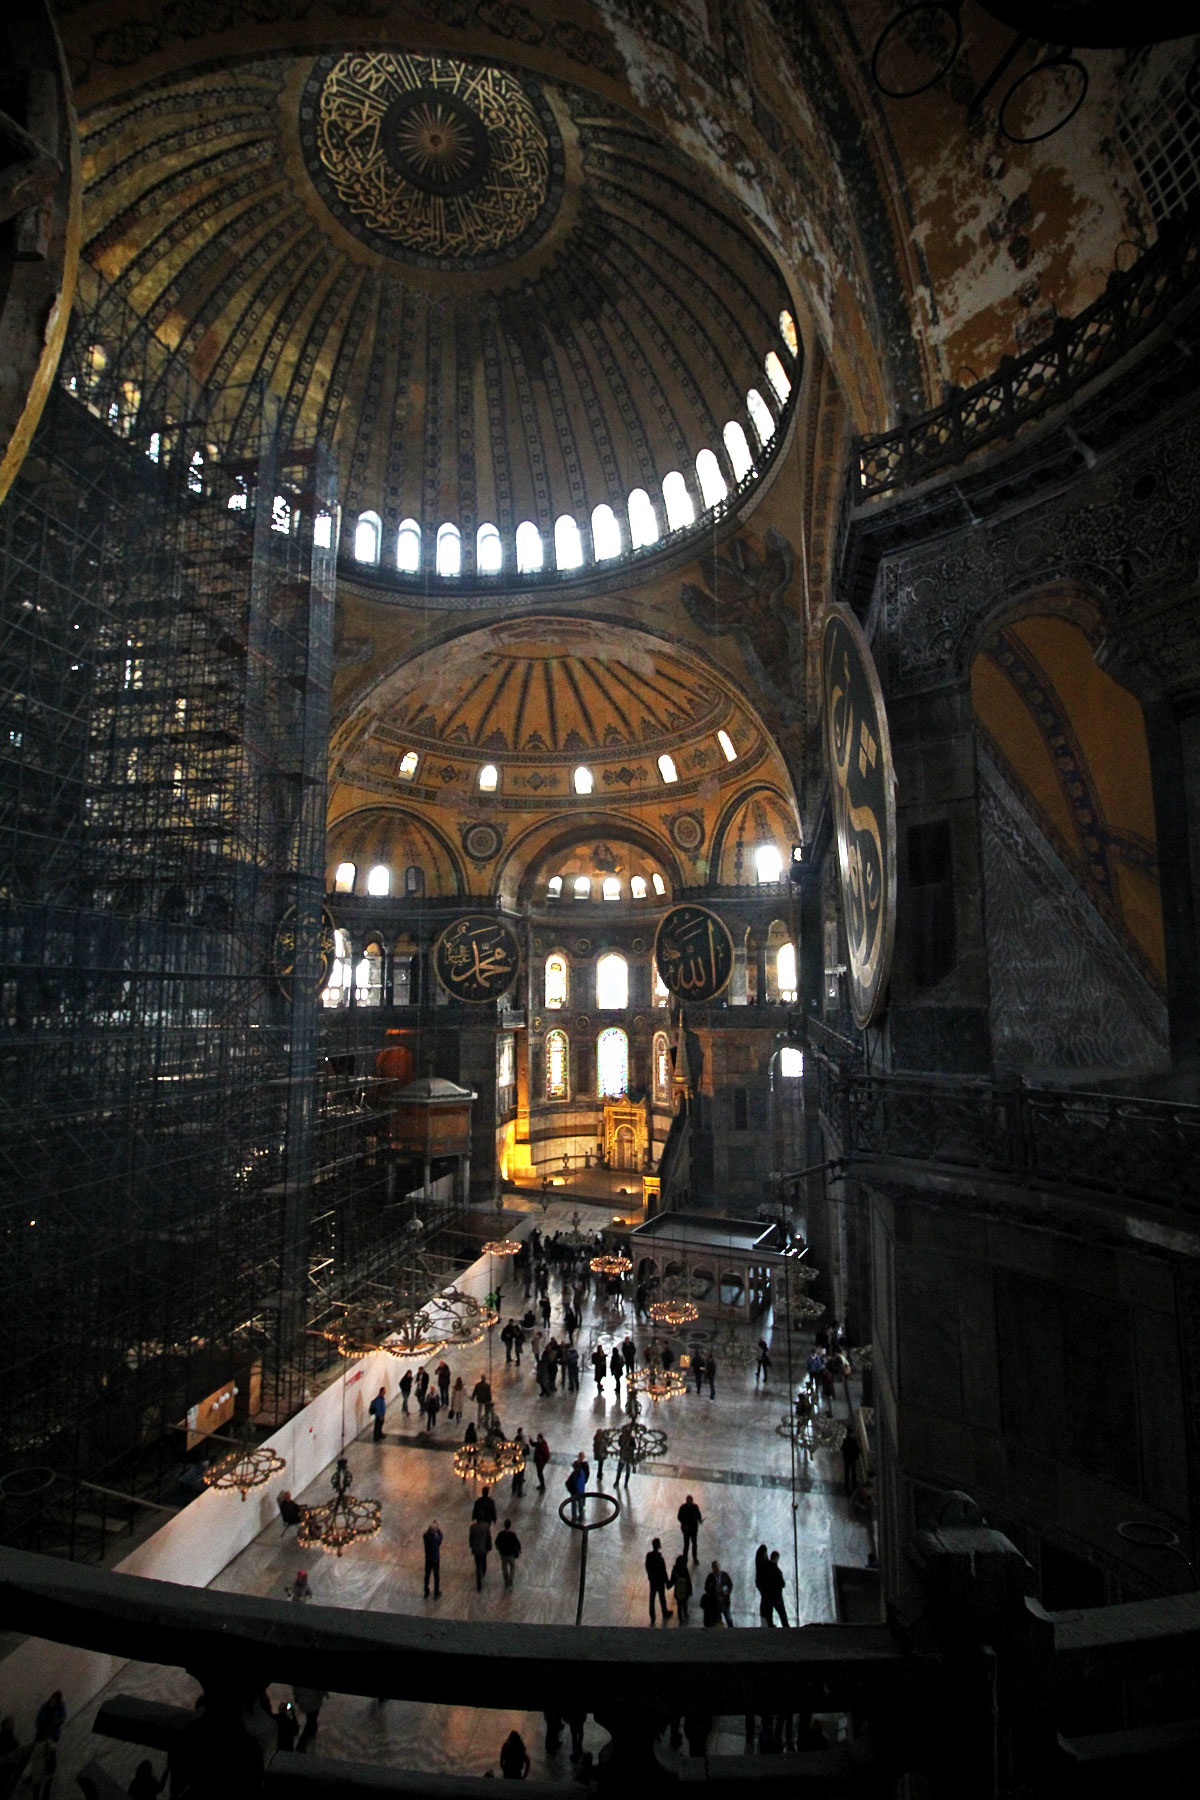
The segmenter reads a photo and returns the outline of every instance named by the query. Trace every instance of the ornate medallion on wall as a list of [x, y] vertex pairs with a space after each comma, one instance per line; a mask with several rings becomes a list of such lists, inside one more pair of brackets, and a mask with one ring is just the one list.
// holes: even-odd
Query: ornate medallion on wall
[[591, 940], [585, 937], [581, 937], [575, 940], [574, 948], [576, 953], [581, 955], [589, 953], [592, 947]]
[[573, 1023], [574, 1027], [577, 1031], [585, 1031], [589, 1029], [591, 1021], [589, 1015], [585, 1014], [580, 1014], [575, 1016]]
[[482, 868], [499, 854], [504, 842], [504, 828], [491, 821], [464, 822], [459, 820], [461, 848], [478, 868]]
[[435, 943], [433, 954], [435, 972], [442, 986], [456, 999], [475, 1005], [497, 1000], [510, 990], [516, 981], [519, 967], [519, 943], [508, 925], [494, 916], [468, 915], [457, 920], [445, 929]]
[[522, 254], [542, 237], [558, 210], [563, 194], [563, 146], [551, 109], [534, 83], [499, 69], [443, 57], [367, 50], [317, 58], [300, 104], [300, 136], [307, 170], [326, 206], [340, 223], [379, 254], [424, 268], [486, 269]]
[[635, 1029], [644, 1029], [647, 1021], [643, 1015], [639, 1014], [634, 1016], [632, 1023]]
[[699, 852], [705, 840], [705, 828], [703, 812], [696, 810], [691, 810], [664, 817], [670, 837], [675, 847], [691, 858]]
[[[280, 919], [274, 935], [271, 957], [273, 976], [286, 999], [291, 999], [296, 947], [296, 909], [294, 905], [287, 909]], [[314, 993], [319, 995], [328, 983], [334, 957], [335, 937], [335, 923], [327, 909], [322, 906], [320, 916], [319, 959], [317, 981]]]
[[640, 937], [634, 937], [632, 944], [633, 950], [637, 953], [644, 953], [646, 948], [646, 942], [644, 938]]
[[880, 1009], [889, 976], [895, 920], [895, 782], [885, 705], [870, 649], [854, 614], [841, 605], [831, 606], [823, 632], [822, 655], [825, 719], [839, 879], [848, 953], [848, 983], [853, 1016], [860, 1029], [866, 1026]]
[[727, 985], [733, 969], [734, 953], [732, 938], [723, 921], [705, 908], [689, 904], [673, 907], [660, 922], [655, 941], [655, 960], [661, 979], [671, 994], [684, 1001], [705, 1002], [717, 996]]

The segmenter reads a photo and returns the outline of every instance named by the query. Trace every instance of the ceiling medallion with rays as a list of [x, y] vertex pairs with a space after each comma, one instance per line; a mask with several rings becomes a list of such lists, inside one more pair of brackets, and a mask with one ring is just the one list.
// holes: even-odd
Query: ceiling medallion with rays
[[443, 57], [365, 51], [317, 58], [302, 95], [300, 128], [307, 166], [321, 197], [339, 222], [381, 254], [423, 267], [486, 268], [522, 253], [538, 240], [558, 209], [563, 189], [563, 145], [548, 104], [532, 83], [494, 68]]

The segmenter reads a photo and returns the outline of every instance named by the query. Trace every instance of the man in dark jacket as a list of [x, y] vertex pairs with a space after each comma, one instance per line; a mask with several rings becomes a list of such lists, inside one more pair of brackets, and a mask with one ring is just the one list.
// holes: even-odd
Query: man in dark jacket
[[475, 1501], [472, 1510], [472, 1521], [482, 1521], [490, 1526], [496, 1522], [497, 1516], [497, 1510], [494, 1501], [491, 1496], [489, 1487], [484, 1486], [479, 1496]]
[[428, 1599], [431, 1576], [434, 1584], [434, 1599], [440, 1598], [440, 1550], [444, 1534], [435, 1518], [423, 1534], [424, 1562], [424, 1597]]
[[693, 1565], [698, 1564], [697, 1534], [699, 1526], [702, 1522], [702, 1513], [691, 1494], [687, 1494], [684, 1502], [678, 1510], [677, 1517], [681, 1527], [683, 1538], [683, 1554], [686, 1559], [690, 1544]]
[[481, 1591], [487, 1564], [487, 1558], [492, 1546], [492, 1538], [489, 1524], [484, 1519], [474, 1518], [469, 1528], [469, 1544], [475, 1564], [477, 1592]]
[[535, 1440], [533, 1461], [538, 1480], [539, 1491], [545, 1492], [544, 1470], [550, 1458], [549, 1446], [540, 1431]]
[[503, 1528], [496, 1536], [495, 1547], [500, 1557], [505, 1588], [512, 1589], [516, 1559], [521, 1555], [520, 1541], [511, 1524], [511, 1520], [506, 1519]]
[[664, 1622], [673, 1616], [666, 1603], [667, 1567], [661, 1552], [661, 1540], [657, 1537], [652, 1540], [652, 1548], [645, 1558], [645, 1568], [649, 1585], [649, 1602], [650, 1624], [655, 1623], [655, 1601], [657, 1597], [660, 1602]]

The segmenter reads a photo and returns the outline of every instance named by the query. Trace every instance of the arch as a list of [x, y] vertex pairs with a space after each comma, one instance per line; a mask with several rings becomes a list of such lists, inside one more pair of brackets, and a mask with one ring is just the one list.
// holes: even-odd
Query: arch
[[560, 1028], [548, 1032], [545, 1043], [545, 1073], [544, 1092], [546, 1101], [569, 1099], [570, 1095], [570, 1073], [569, 1040], [566, 1032]]
[[728, 489], [717, 458], [714, 452], [706, 447], [698, 453], [695, 465], [697, 479], [705, 506], [710, 509], [721, 503], [727, 496]]
[[603, 502], [594, 508], [591, 518], [591, 526], [594, 560], [598, 562], [621, 556], [623, 548], [622, 535], [619, 521], [611, 505]]
[[[795, 951], [786, 922], [777, 918], [772, 920], [767, 933], [765, 948], [765, 1000], [773, 1004], [786, 1000], [791, 1004], [795, 999]], [[781, 978], [781, 964], [786, 971], [785, 951], [790, 959], [790, 980], [787, 993]]]
[[663, 502], [668, 529], [673, 531], [684, 529], [695, 522], [695, 507], [682, 473], [673, 469], [663, 478], [662, 485]]
[[730, 420], [724, 426], [722, 436], [725, 447], [735, 479], [739, 483], [751, 473], [754, 463], [744, 429], [738, 421]]
[[340, 928], [335, 928], [333, 952], [329, 965], [329, 977], [320, 997], [321, 1004], [328, 1009], [350, 1007], [353, 985], [353, 968], [351, 940], [348, 933]]
[[574, 792], [579, 795], [590, 795], [594, 788], [594, 776], [592, 770], [585, 765], [579, 765], [574, 769], [572, 778]]
[[619, 877], [613, 873], [604, 877], [602, 883], [602, 898], [606, 901], [619, 901], [621, 897], [621, 885]]
[[382, 941], [376, 936], [371, 936], [364, 945], [363, 955], [355, 966], [354, 975], [354, 1003], [356, 1007], [382, 1007], [384, 995], [385, 955]]
[[652, 1041], [652, 1099], [657, 1104], [665, 1105], [669, 1101], [671, 1089], [671, 1068], [669, 1042], [665, 1032], [656, 1032]]
[[415, 864], [410, 864], [405, 868], [404, 885], [405, 896], [422, 896], [425, 891], [425, 877], [423, 868]]
[[751, 854], [756, 844], [772, 834], [783, 854], [798, 839], [799, 831], [794, 802], [771, 783], [763, 781], [741, 789], [724, 808], [713, 831], [709, 879], [728, 885], [753, 885], [756, 880]]
[[660, 534], [658, 520], [648, 493], [641, 487], [633, 489], [628, 497], [627, 508], [631, 549], [647, 548], [658, 542]]
[[677, 783], [678, 777], [677, 767], [673, 757], [666, 753], [661, 753], [657, 759], [657, 764], [661, 778], [665, 784]]
[[480, 791], [487, 792], [495, 791], [499, 785], [499, 769], [494, 763], [487, 763], [480, 768], [477, 778], [477, 786]]
[[382, 523], [378, 514], [373, 511], [365, 511], [358, 516], [354, 529], [353, 548], [354, 560], [367, 565], [378, 565], [380, 558]]
[[409, 750], [403, 754], [397, 767], [397, 776], [401, 779], [410, 780], [414, 778], [419, 764], [419, 753], [414, 750]]
[[565, 951], [552, 951], [546, 960], [544, 975], [544, 1004], [549, 1011], [564, 1008], [570, 1003], [570, 963]]
[[[580, 844], [601, 837], [635, 847], [661, 867], [674, 888], [684, 884], [671, 842], [635, 819], [622, 820], [619, 836], [614, 836], [612, 815], [583, 809], [581, 815], [565, 816], [548, 824], [533, 823], [506, 847], [498, 885], [519, 905], [537, 904], [541, 884], [548, 866], [559, 874], [563, 859]], [[514, 865], [522, 869], [514, 889], [508, 885]]]
[[531, 573], [541, 571], [544, 563], [544, 544], [541, 533], [535, 523], [526, 519], [517, 526], [515, 537], [516, 565], [519, 573]]
[[467, 884], [457, 848], [436, 824], [402, 804], [390, 805], [373, 804], [348, 811], [332, 819], [327, 830], [327, 890], [332, 887], [332, 873], [339, 861], [354, 860], [360, 872], [373, 864], [385, 862], [397, 869], [416, 863], [425, 871], [427, 892], [455, 898], [467, 891]]
[[667, 1008], [670, 1003], [670, 991], [664, 983], [655, 958], [652, 953], [651, 958], [651, 985], [652, 1005], [656, 1008]]
[[386, 864], [380, 863], [371, 867], [367, 873], [366, 892], [370, 897], [385, 897], [391, 894], [392, 875], [390, 867]]
[[747, 393], [746, 399], [747, 409], [756, 433], [762, 446], [768, 445], [775, 433], [776, 422], [765, 400], [756, 388], [750, 388]]
[[461, 536], [458, 526], [450, 522], [445, 522], [439, 527], [436, 542], [435, 565], [437, 575], [444, 577], [457, 577], [461, 572], [462, 549]]
[[333, 887], [333, 892], [340, 894], [353, 894], [356, 876], [356, 864], [352, 861], [343, 861], [336, 866], [334, 874]]
[[410, 517], [401, 522], [397, 532], [396, 545], [396, 567], [399, 572], [414, 573], [419, 571], [421, 559], [421, 528], [417, 520]]
[[627, 1010], [629, 1003], [628, 961], [620, 952], [610, 951], [599, 956], [596, 967], [596, 1010]]
[[789, 310], [785, 309], [780, 312], [778, 323], [780, 335], [789, 354], [795, 359], [799, 353], [799, 342], [795, 322], [792, 314]]
[[584, 561], [583, 542], [578, 523], [572, 515], [563, 513], [556, 521], [554, 530], [555, 562], [558, 570], [572, 570], [581, 567]]
[[769, 382], [780, 404], [785, 404], [790, 396], [791, 382], [776, 351], [770, 350], [764, 361], [764, 368]]
[[628, 1092], [628, 1035], [621, 1027], [607, 1027], [599, 1033], [597, 1040], [597, 1093], [600, 1098], [622, 1098]]
[[476, 536], [476, 571], [481, 574], [501, 573], [503, 568], [503, 545], [499, 530], [494, 523], [486, 522], [479, 526]]

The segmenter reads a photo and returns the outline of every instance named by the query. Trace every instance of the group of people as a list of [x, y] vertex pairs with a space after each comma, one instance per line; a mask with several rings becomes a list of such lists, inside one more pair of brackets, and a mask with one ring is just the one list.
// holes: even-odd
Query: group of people
[[[696, 1589], [694, 1574], [699, 1565], [698, 1532], [704, 1516], [690, 1492], [678, 1510], [677, 1517], [682, 1536], [682, 1548], [668, 1571], [660, 1537], [654, 1537], [644, 1565], [649, 1586], [649, 1615], [651, 1626], [655, 1623], [657, 1606], [664, 1624], [677, 1613], [680, 1626], [688, 1624], [690, 1603]], [[698, 1603], [705, 1628], [732, 1627], [732, 1578], [714, 1559], [703, 1583]], [[667, 1605], [668, 1589], [674, 1598], [674, 1610]]]

